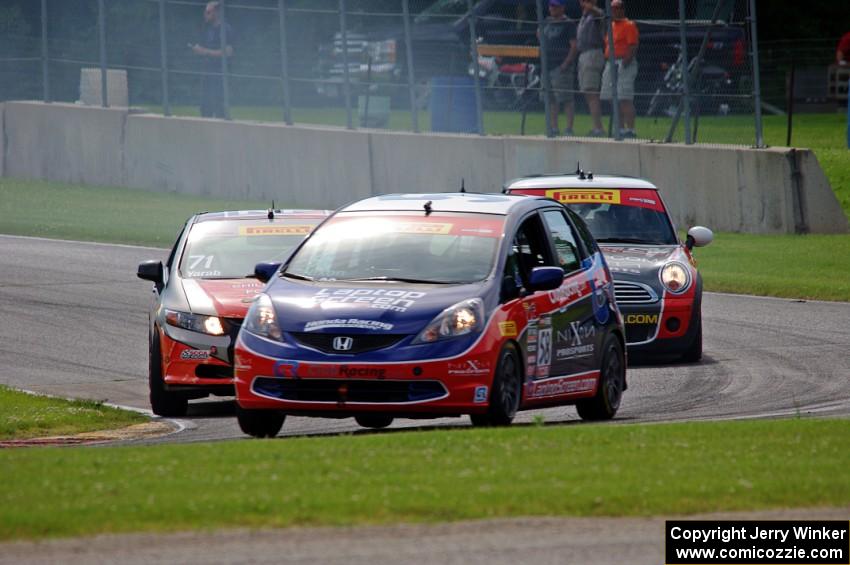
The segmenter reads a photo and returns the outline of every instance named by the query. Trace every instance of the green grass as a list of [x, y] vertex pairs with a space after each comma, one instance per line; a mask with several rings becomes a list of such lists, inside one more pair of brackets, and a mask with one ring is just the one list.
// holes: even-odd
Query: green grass
[[[70, 401], [26, 394], [0, 385], [0, 440], [21, 439], [65, 435], [118, 428], [147, 421], [147, 418], [142, 415], [105, 406], [98, 402], [81, 400]], [[5, 474], [0, 470], [0, 476]]]
[[[237, 202], [120, 188], [96, 188], [45, 182], [0, 179], [0, 233], [167, 247], [171, 245], [178, 230], [188, 216], [198, 211], [243, 208], [263, 208], [264, 202]], [[850, 235], [776, 236], [718, 233], [713, 244], [696, 252], [707, 290], [796, 298], [850, 301]], [[43, 215], [44, 202], [51, 202], [62, 214]]]
[[54, 238], [168, 247], [172, 244], [180, 228], [189, 216], [200, 211], [209, 211], [268, 207], [269, 203], [236, 201], [130, 189], [81, 186], [47, 182], [28, 181], [0, 178], [0, 233]]
[[727, 292], [780, 297], [843, 301], [850, 301], [850, 235], [809, 235], [801, 236], [787, 235], [773, 236], [719, 233], [711, 246], [695, 250], [695, 256], [702, 273], [706, 290], [717, 292]]
[[843, 420], [798, 420], [620, 426], [580, 425], [519, 427], [484, 430], [469, 429], [347, 435], [334, 437], [221, 442], [202, 444], [101, 448], [8, 450], [0, 453], [0, 539], [85, 535], [109, 532], [160, 531], [230, 527], [269, 527], [427, 522], [519, 516], [639, 516], [794, 507], [846, 506], [850, 501], [850, 422]]

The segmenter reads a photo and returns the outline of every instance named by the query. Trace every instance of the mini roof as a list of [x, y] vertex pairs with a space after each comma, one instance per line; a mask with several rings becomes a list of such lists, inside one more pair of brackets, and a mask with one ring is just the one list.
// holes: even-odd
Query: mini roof
[[[238, 211], [204, 212], [200, 213], [196, 216], [196, 222], [231, 220], [267, 220], [269, 210], [240, 210]], [[275, 218], [284, 218], [289, 219], [308, 218], [323, 219], [331, 214], [333, 211], [325, 210], [278, 209], [274, 209]]]
[[549, 175], [532, 176], [516, 179], [507, 184], [506, 189], [539, 189], [570, 188], [591, 189], [595, 188], [604, 189], [618, 188], [623, 189], [638, 189], [659, 190], [655, 185], [646, 180], [626, 176], [604, 175], [593, 175], [592, 179], [588, 178], [582, 179], [577, 175], [573, 174]]
[[434, 213], [445, 212], [462, 212], [506, 215], [514, 208], [524, 202], [529, 203], [536, 198], [519, 195], [509, 195], [497, 193], [466, 193], [455, 192], [449, 193], [414, 194], [392, 194], [368, 198], [354, 203], [342, 208], [339, 212], [380, 211], [424, 211], [426, 202], [430, 202], [431, 209]]

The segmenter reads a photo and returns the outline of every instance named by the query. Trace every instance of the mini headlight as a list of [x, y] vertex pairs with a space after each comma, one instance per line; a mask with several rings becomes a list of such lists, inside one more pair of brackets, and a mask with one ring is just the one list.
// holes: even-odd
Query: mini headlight
[[460, 336], [479, 331], [483, 328], [484, 316], [483, 302], [476, 298], [460, 302], [446, 309], [431, 321], [417, 336], [412, 343], [414, 344], [431, 343], [441, 340]]
[[260, 294], [254, 301], [248, 312], [242, 327], [247, 331], [256, 335], [277, 341], [282, 341], [282, 334], [276, 320], [276, 316], [272, 301], [267, 294]]
[[212, 335], [224, 335], [224, 328], [219, 318], [214, 316], [206, 316], [170, 310], [165, 309], [165, 315], [166, 323], [173, 326], [201, 333]]
[[665, 265], [660, 272], [660, 280], [669, 292], [676, 294], [684, 292], [690, 286], [690, 274], [688, 270], [682, 263], [672, 262]]

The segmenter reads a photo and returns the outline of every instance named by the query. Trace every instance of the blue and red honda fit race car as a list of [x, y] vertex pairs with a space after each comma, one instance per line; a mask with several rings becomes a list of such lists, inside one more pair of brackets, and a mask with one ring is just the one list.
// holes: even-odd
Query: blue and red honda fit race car
[[312, 233], [284, 264], [258, 264], [258, 276], [270, 282], [251, 307], [240, 332], [235, 349], [235, 381], [238, 421], [243, 432], [258, 437], [275, 436], [288, 414], [336, 418], [353, 416], [364, 427], [383, 428], [395, 419], [469, 415], [475, 425], [509, 425], [518, 410], [573, 403], [584, 419], [607, 419], [616, 415], [626, 383], [625, 336], [606, 262], [580, 218], [549, 198], [465, 193], [378, 196], [342, 208]]
[[214, 395], [233, 396], [233, 346], [243, 319], [251, 303], [265, 285], [254, 278], [254, 266], [259, 261], [285, 258], [331, 212], [322, 210], [258, 210], [198, 214], [189, 219], [178, 236], [165, 264], [157, 260], [139, 264], [138, 277], [154, 283], [152, 307], [149, 318], [149, 386], [152, 411], [159, 416], [185, 416], [189, 400]]

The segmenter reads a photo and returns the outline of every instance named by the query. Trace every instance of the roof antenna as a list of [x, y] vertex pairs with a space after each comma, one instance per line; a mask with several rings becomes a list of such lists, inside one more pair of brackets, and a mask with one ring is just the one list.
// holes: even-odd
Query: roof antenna
[[587, 176], [588, 181], [589, 180], [593, 180], [593, 173], [591, 172], [589, 172]]
[[579, 180], [586, 180], [587, 178], [584, 172], [584, 171], [579, 170], [578, 175]]
[[430, 215], [432, 211], [432, 201], [428, 200], [424, 205], [424, 208], [426, 216]]
[[465, 186], [465, 180], [462, 176], [461, 186], [460, 189], [460, 193], [466, 193]]
[[577, 165], [575, 173], [577, 175], [579, 175], [582, 171], [580, 166], [580, 162], [577, 162]]
[[267, 214], [267, 218], [272, 221], [275, 217], [274, 212], [274, 200], [272, 200], [271, 208], [269, 208]]

